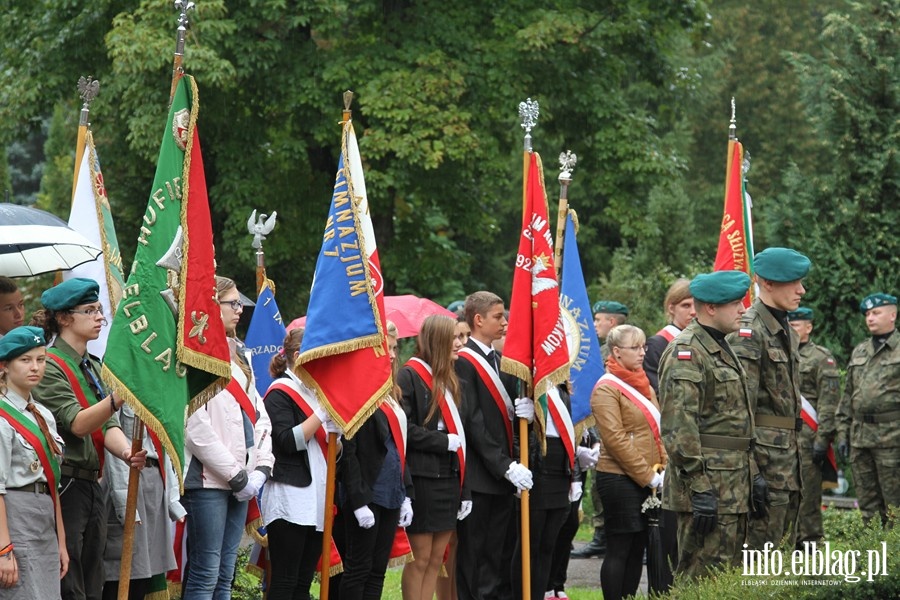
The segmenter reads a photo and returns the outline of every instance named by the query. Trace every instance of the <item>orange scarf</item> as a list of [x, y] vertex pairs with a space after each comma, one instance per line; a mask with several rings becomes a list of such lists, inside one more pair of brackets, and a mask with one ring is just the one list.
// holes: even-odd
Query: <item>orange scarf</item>
[[650, 383], [645, 371], [641, 369], [634, 371], [627, 369], [619, 363], [610, 355], [606, 361], [606, 371], [622, 380], [639, 392], [649, 400], [652, 397]]

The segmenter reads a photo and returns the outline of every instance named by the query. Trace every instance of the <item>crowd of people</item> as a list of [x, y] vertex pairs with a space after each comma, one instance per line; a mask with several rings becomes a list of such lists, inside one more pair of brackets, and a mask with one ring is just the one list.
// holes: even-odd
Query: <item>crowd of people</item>
[[[570, 390], [565, 383], [547, 392], [544, 428], [537, 428], [535, 411], [545, 409], [521, 392], [520, 382], [499, 368], [508, 321], [504, 301], [494, 293], [479, 290], [455, 305], [459, 319], [435, 315], [422, 322], [412, 358], [400, 365], [397, 328], [388, 321], [386, 331], [394, 377], [392, 393], [348, 440], [313, 393], [293, 372], [304, 330], [290, 330], [269, 368], [274, 381], [263, 396], [257, 393], [249, 353], [235, 332], [244, 307], [234, 281], [217, 276], [217, 294], [231, 349], [231, 383], [186, 420], [184, 492], [158, 439], [102, 381], [99, 361], [86, 348], [106, 324], [96, 281], [74, 278], [46, 290], [28, 325], [21, 293], [13, 280], [0, 276], [0, 598], [117, 598], [129, 472], [141, 473], [128, 597], [145, 598], [154, 579], [176, 567], [173, 523], [182, 522], [187, 538], [182, 592], [184, 600], [229, 598], [245, 524], [256, 515], [266, 527], [271, 571], [268, 599], [307, 600], [320, 558], [325, 515], [327, 434], [339, 436], [334, 542], [344, 571], [331, 587], [331, 598], [380, 599], [386, 572], [399, 541], [409, 540], [401, 584], [405, 600], [523, 598], [523, 541], [519, 533], [520, 494], [529, 490], [530, 598], [564, 600], [568, 559], [605, 555], [599, 578], [605, 600], [636, 594], [648, 552], [648, 498], [661, 497], [662, 576], [655, 589], [665, 591], [675, 574], [697, 579], [719, 564], [739, 565], [744, 547], [822, 540], [821, 494], [834, 475], [831, 446], [851, 465], [863, 518], [889, 522], [889, 505], [900, 505], [900, 484], [891, 469], [900, 462], [900, 343], [895, 327], [898, 298], [881, 292], [866, 296], [859, 305], [871, 336], [852, 351], [843, 395], [835, 356], [811, 340], [814, 312], [800, 305], [811, 260], [790, 248], [768, 248], [755, 256], [755, 281], [740, 271], [720, 271], [675, 281], [663, 301], [668, 323], [652, 337], [628, 322], [628, 308], [606, 299], [592, 306], [606, 370], [591, 392], [592, 428], [572, 424]], [[588, 473], [592, 473], [595, 538], [584, 548], [571, 552]], [[524, 442], [529, 449], [527, 466], [518, 460]], [[519, 438], [522, 419], [527, 423], [528, 440]], [[756, 299], [744, 307], [754, 282]]]

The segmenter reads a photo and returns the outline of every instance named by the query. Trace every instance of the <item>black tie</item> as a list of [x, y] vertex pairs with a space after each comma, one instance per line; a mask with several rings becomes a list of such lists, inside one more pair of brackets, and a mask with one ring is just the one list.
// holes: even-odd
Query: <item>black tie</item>
[[93, 367], [88, 358], [83, 358], [81, 362], [81, 368], [84, 375], [98, 401], [103, 399], [106, 395], [106, 393], [100, 378], [95, 372]]
[[497, 373], [499, 374], [499, 367], [497, 363], [496, 351], [490, 350], [487, 354], [487, 359]]

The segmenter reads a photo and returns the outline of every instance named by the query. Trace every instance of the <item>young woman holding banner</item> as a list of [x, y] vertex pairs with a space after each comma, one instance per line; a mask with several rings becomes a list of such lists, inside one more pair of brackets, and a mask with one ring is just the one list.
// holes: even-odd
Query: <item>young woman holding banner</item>
[[402, 586], [404, 600], [430, 600], [434, 595], [439, 571], [449, 540], [459, 518], [464, 518], [462, 503], [462, 484], [464, 475], [466, 442], [458, 407], [463, 403], [463, 392], [453, 366], [463, 342], [456, 336], [456, 321], [452, 318], [433, 314], [425, 320], [418, 336], [416, 354], [400, 371], [398, 381], [402, 394], [402, 405], [407, 417], [407, 464], [412, 476], [415, 492], [412, 523], [406, 528], [415, 559], [404, 567]]

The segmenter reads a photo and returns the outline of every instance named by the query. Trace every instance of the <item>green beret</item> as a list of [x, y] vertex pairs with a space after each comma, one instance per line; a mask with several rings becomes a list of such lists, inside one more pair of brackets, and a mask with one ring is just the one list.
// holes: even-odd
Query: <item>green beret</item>
[[0, 361], [7, 361], [15, 358], [34, 348], [46, 345], [43, 330], [39, 328], [30, 326], [21, 326], [13, 329], [0, 339]]
[[865, 315], [870, 310], [879, 306], [892, 305], [897, 305], [897, 297], [884, 293], [879, 292], [870, 295], [863, 299], [860, 305], [861, 312]]
[[750, 286], [750, 277], [742, 271], [727, 270], [697, 275], [690, 283], [690, 291], [695, 300], [709, 304], [721, 305], [726, 304], [744, 297]]
[[810, 308], [804, 307], [800, 307], [793, 311], [788, 311], [787, 316], [789, 321], [813, 321], [813, 310]]
[[594, 314], [598, 313], [613, 314], [621, 314], [627, 317], [629, 313], [628, 309], [624, 304], [614, 301], [609, 301], [601, 300], [596, 302], [595, 302], [592, 308]]
[[97, 282], [91, 279], [83, 278], [73, 278], [66, 281], [45, 291], [41, 297], [41, 303], [46, 309], [56, 311], [68, 310], [78, 305], [96, 302], [99, 298], [99, 286]]
[[773, 282], [792, 282], [806, 277], [811, 267], [811, 262], [809, 258], [793, 249], [776, 247], [772, 247], [755, 254], [753, 265], [754, 272], [761, 277]]

